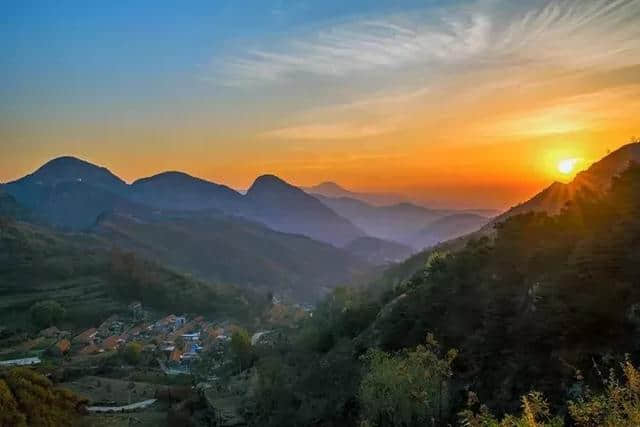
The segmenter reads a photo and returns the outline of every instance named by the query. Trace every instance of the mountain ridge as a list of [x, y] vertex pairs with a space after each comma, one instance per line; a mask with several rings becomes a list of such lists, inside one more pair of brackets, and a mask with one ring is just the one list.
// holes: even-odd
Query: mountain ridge
[[83, 229], [91, 226], [101, 213], [113, 211], [137, 211], [148, 209], [196, 211], [213, 209], [260, 222], [276, 230], [296, 234], [302, 234], [339, 247], [365, 234], [348, 220], [340, 216], [310, 195], [274, 175], [258, 176], [245, 196], [224, 185], [219, 184], [178, 171], [169, 171], [138, 179], [129, 184], [105, 168], [72, 156], [64, 156], [50, 160], [30, 174], [1, 186], [22, 205], [37, 212], [54, 225], [72, 229]]

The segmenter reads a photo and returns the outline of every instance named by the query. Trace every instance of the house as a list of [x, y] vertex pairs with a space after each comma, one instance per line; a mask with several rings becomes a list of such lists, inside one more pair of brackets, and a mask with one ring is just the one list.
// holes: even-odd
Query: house
[[73, 337], [73, 342], [75, 343], [79, 343], [88, 344], [92, 343], [95, 338], [97, 334], [97, 329], [95, 328], [90, 328], [77, 335], [74, 339]]
[[181, 335], [184, 341], [187, 342], [195, 342], [199, 341], [200, 337], [200, 332], [195, 332], [197, 333], [193, 333], [183, 334]]
[[44, 329], [43, 330], [39, 332], [39, 335], [46, 338], [56, 338], [60, 334], [60, 330], [56, 327], [55, 326], [51, 326], [51, 327]]
[[79, 352], [79, 354], [84, 355], [88, 355], [95, 354], [101, 352], [101, 349], [96, 345], [92, 343], [82, 348]]
[[186, 317], [184, 316], [178, 316], [180, 317], [176, 317], [174, 323], [175, 328], [181, 328], [186, 322]]
[[176, 348], [171, 353], [169, 357], [169, 361], [177, 363], [180, 363], [181, 361], [182, 355], [182, 351]]
[[154, 328], [159, 331], [163, 332], [167, 332], [174, 329], [176, 320], [176, 316], [172, 314], [171, 314], [162, 319], [159, 320], [155, 323]]
[[131, 336], [136, 337], [147, 332], [147, 325], [145, 324], [139, 324], [127, 332]]
[[41, 360], [37, 357], [28, 357], [30, 358], [14, 359], [10, 360], [0, 361], [0, 366], [25, 366], [36, 365], [41, 363]]
[[67, 339], [62, 339], [55, 344], [54, 349], [55, 347], [55, 352], [61, 355], [68, 353], [71, 347], [71, 342]]
[[121, 340], [119, 336], [114, 335], [107, 338], [101, 343], [101, 348], [106, 351], [112, 351], [117, 349], [121, 343]]

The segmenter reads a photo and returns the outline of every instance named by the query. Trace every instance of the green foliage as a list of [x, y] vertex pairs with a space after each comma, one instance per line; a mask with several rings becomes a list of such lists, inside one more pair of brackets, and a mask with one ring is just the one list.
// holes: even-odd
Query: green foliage
[[135, 342], [127, 343], [122, 352], [122, 356], [127, 363], [131, 365], [136, 365], [140, 363], [142, 354], [142, 344]]
[[592, 355], [609, 348], [618, 353], [632, 352], [640, 343], [636, 330], [640, 324], [632, 319], [633, 307], [640, 302], [640, 197], [640, 167], [632, 166], [613, 182], [609, 193], [602, 196], [580, 194], [562, 213], [552, 217], [542, 213], [532, 213], [515, 216], [498, 225], [494, 239], [485, 238], [468, 241], [464, 249], [439, 256], [405, 284], [398, 287], [376, 319], [368, 340], [381, 343], [383, 350], [392, 351], [417, 345], [427, 331], [437, 331], [446, 345], [460, 349], [460, 383], [474, 382], [477, 393], [491, 406], [512, 412], [519, 397], [532, 388], [539, 390], [556, 403], [564, 398], [564, 390], [555, 384], [572, 381], [573, 371], [566, 366], [589, 367]]
[[56, 301], [49, 300], [36, 303], [30, 309], [30, 315], [34, 324], [40, 328], [45, 328], [59, 323], [65, 316], [65, 309]]
[[610, 427], [626, 425], [640, 425], [640, 371], [628, 360], [621, 365], [625, 380], [621, 383], [612, 372], [606, 382], [604, 392], [600, 393], [589, 392], [575, 401], [569, 402], [569, 412], [576, 425], [588, 427], [605, 426]]
[[213, 313], [239, 320], [254, 318], [266, 304], [264, 297], [256, 293], [229, 285], [203, 283], [132, 254], [107, 246], [108, 244], [92, 235], [77, 233], [70, 234], [58, 232], [30, 224], [8, 220], [0, 223], [0, 323], [8, 325], [30, 324], [29, 307], [41, 301], [54, 300], [63, 301], [66, 312], [64, 327], [81, 328], [96, 324], [113, 313], [126, 310], [127, 304], [133, 300], [140, 300], [148, 307], [166, 311], [199, 312], [203, 314]]
[[20, 412], [18, 405], [11, 390], [3, 379], [0, 379], [0, 426], [9, 426], [22, 427], [26, 426], [26, 418], [24, 414]]
[[564, 425], [563, 420], [559, 417], [552, 417], [550, 413], [549, 405], [541, 393], [533, 391], [521, 397], [521, 413], [519, 416], [507, 415], [501, 420], [492, 415], [486, 406], [481, 406], [479, 412], [474, 412], [470, 409], [460, 412], [461, 424], [466, 427], [560, 427]]
[[448, 381], [452, 374], [451, 365], [456, 356], [456, 350], [450, 350], [444, 357], [440, 356], [439, 346], [430, 334], [425, 345], [419, 345], [413, 350], [406, 350], [394, 355], [373, 349], [368, 351], [363, 357], [369, 367], [361, 382], [358, 395], [363, 419], [368, 425], [379, 426], [408, 426], [441, 425], [448, 414]]
[[239, 328], [233, 332], [231, 339], [230, 347], [234, 357], [241, 371], [250, 367], [253, 359], [253, 354], [250, 337], [247, 331], [243, 328]]
[[[498, 225], [494, 236], [466, 240], [463, 247], [451, 245], [413, 259], [401, 269], [394, 268], [384, 280], [362, 290], [337, 288], [315, 308], [312, 318], [307, 318], [292, 332], [288, 342], [261, 354], [257, 365], [262, 384], [256, 392], [256, 425], [352, 425], [363, 418], [368, 425], [395, 421], [378, 418], [422, 413], [384, 407], [393, 399], [380, 399], [377, 404], [366, 405], [368, 398], [375, 402], [375, 390], [407, 392], [412, 386], [388, 373], [408, 360], [407, 350], [421, 344], [427, 332], [435, 330], [447, 348], [457, 347], [456, 374], [448, 380], [449, 408], [463, 400], [458, 392], [471, 384], [487, 407], [467, 413], [467, 421], [478, 426], [535, 425], [560, 425], [550, 408], [558, 408], [567, 399], [577, 366], [591, 385], [598, 380], [591, 369], [593, 356], [607, 351], [619, 354], [640, 349], [638, 306], [640, 299], [640, 166], [632, 166], [613, 182], [608, 195], [580, 194], [557, 217], [538, 212], [515, 216]], [[583, 406], [575, 397], [572, 412], [587, 414], [596, 421], [586, 425], [600, 425], [607, 422], [596, 411], [606, 406], [595, 395], [581, 397], [590, 403]], [[626, 425], [635, 423], [631, 408], [610, 422]], [[521, 407], [521, 414], [499, 418], [492, 415], [488, 408], [500, 413], [514, 413]], [[407, 280], [401, 280], [410, 267], [423, 267]], [[450, 422], [454, 414], [443, 405], [442, 420]], [[366, 352], [374, 346], [387, 353]], [[377, 368], [365, 370], [364, 361]], [[615, 407], [634, 408], [628, 402]], [[412, 404], [401, 401], [399, 409]], [[396, 388], [384, 388], [385, 381]], [[615, 396], [626, 396], [617, 389]], [[359, 359], [364, 352], [369, 359]], [[541, 391], [529, 395], [531, 389]]]
[[0, 378], [0, 425], [17, 426], [25, 425], [32, 426], [72, 426], [78, 419], [80, 405], [84, 403], [75, 395], [68, 390], [54, 387], [47, 378], [28, 368], [15, 368], [3, 373]]
[[[613, 371], [610, 374], [609, 378], [605, 379], [605, 390], [599, 393], [595, 393], [589, 390], [576, 400], [568, 402], [568, 411], [572, 425], [583, 427], [598, 427], [603, 426], [610, 427], [640, 425], [640, 371], [627, 359], [621, 366], [624, 378], [621, 383]], [[468, 409], [460, 413], [461, 424], [466, 427], [558, 427], [565, 424], [560, 417], [553, 417], [550, 412], [549, 405], [540, 392], [531, 392], [521, 398], [522, 413], [518, 416], [508, 415], [499, 420], [483, 405], [476, 411]], [[476, 396], [471, 394], [469, 406], [477, 404]]]

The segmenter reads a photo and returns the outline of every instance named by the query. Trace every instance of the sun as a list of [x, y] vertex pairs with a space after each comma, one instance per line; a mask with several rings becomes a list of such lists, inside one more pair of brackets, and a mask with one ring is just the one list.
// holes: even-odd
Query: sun
[[579, 158], [568, 158], [562, 160], [558, 162], [557, 166], [557, 170], [561, 173], [567, 175], [571, 174], [574, 170], [576, 165], [580, 160]]

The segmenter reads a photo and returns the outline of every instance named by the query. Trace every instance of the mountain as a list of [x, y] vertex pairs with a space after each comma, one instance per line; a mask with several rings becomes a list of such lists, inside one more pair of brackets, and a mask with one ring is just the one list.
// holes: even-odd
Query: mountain
[[264, 175], [257, 178], [246, 194], [245, 216], [261, 222], [276, 230], [303, 235], [338, 246], [342, 246], [357, 238], [366, 234], [348, 220], [333, 211], [318, 200], [301, 190], [272, 175]]
[[636, 310], [640, 303], [640, 166], [635, 165], [613, 180], [609, 191], [596, 197], [579, 199], [557, 216], [533, 212], [514, 216], [499, 224], [493, 239], [485, 237], [469, 241], [465, 247], [430, 259], [407, 281], [382, 296], [382, 307], [357, 340], [360, 345], [394, 351], [422, 343], [427, 332], [433, 332], [445, 347], [459, 349], [457, 381], [460, 385], [471, 383], [482, 402], [492, 405], [508, 404], [517, 407], [520, 396], [532, 389], [541, 391], [554, 402], [564, 399], [574, 381], [577, 368], [583, 373], [586, 385], [590, 380], [601, 381], [593, 368], [595, 363], [605, 363], [606, 357], [623, 359], [625, 353], [635, 354], [640, 345], [638, 332], [640, 325]]
[[243, 199], [242, 195], [226, 186], [217, 184], [176, 171], [162, 173], [147, 178], [143, 178], [133, 182], [130, 188], [130, 197], [137, 202], [161, 209], [193, 211], [197, 210], [216, 209], [228, 212], [238, 211]]
[[27, 217], [29, 214], [27, 209], [26, 209], [17, 202], [14, 197], [9, 194], [0, 187], [0, 218], [5, 217], [17, 219], [21, 219]]
[[258, 178], [245, 196], [227, 187], [179, 172], [167, 172], [137, 180], [130, 186], [106, 169], [72, 157], [60, 157], [47, 163], [33, 173], [2, 186], [4, 190], [15, 198], [17, 202], [37, 214], [52, 225], [70, 229], [84, 229], [92, 226], [101, 214], [111, 212], [148, 215], [152, 210], [171, 211], [198, 211], [215, 209], [225, 213], [244, 217], [267, 225], [275, 230], [304, 235], [339, 246], [364, 235], [362, 231], [308, 194], [274, 176], [266, 175]]
[[[553, 214], [559, 213], [565, 205], [581, 192], [587, 192], [600, 195], [608, 189], [612, 178], [626, 169], [630, 162], [640, 162], [640, 142], [634, 142], [621, 147], [590, 166], [587, 170], [578, 173], [574, 179], [567, 184], [555, 182], [529, 200], [510, 209], [493, 220], [490, 225], [500, 222], [509, 217], [522, 213], [535, 211]], [[485, 230], [490, 229], [486, 226]]]
[[[478, 415], [461, 421], [463, 425], [607, 425], [636, 425], [621, 406], [637, 408], [636, 361], [640, 346], [640, 168], [637, 164], [614, 180], [609, 192], [589, 198], [579, 198], [555, 217], [541, 212], [514, 216], [499, 224], [495, 234], [467, 240], [463, 247], [433, 253], [426, 259], [410, 261], [419, 267], [410, 278], [395, 280], [383, 290], [373, 291], [371, 287], [338, 289], [316, 306], [313, 317], [278, 348], [259, 357], [258, 366], [271, 362], [271, 370], [286, 380], [260, 389], [250, 397], [256, 402], [268, 402], [256, 411], [264, 425], [300, 424], [357, 425], [370, 409], [354, 408], [354, 398], [367, 405], [383, 405], [396, 396], [394, 409], [413, 401], [417, 389], [444, 404], [433, 412], [432, 425], [454, 425], [460, 422], [461, 411], [471, 408]], [[523, 417], [494, 418], [490, 413], [513, 413], [522, 408]], [[426, 373], [438, 379], [421, 388], [416, 388]], [[430, 422], [407, 417], [403, 425], [424, 425]], [[287, 393], [296, 399], [272, 399]], [[561, 416], [552, 420], [546, 409]], [[424, 407], [417, 407], [412, 414], [420, 414]], [[276, 422], [268, 423], [275, 412]], [[363, 390], [370, 396], [363, 401]]]
[[346, 251], [374, 265], [383, 265], [402, 261], [409, 257], [414, 252], [411, 247], [397, 243], [367, 236], [358, 238], [352, 241], [344, 247]]
[[386, 193], [363, 193], [350, 191], [333, 182], [324, 182], [314, 186], [303, 188], [303, 190], [312, 195], [317, 195], [325, 197], [338, 198], [346, 197], [358, 200], [374, 205], [388, 205], [406, 202], [408, 198], [400, 194]]
[[3, 189], [13, 197], [21, 205], [31, 210], [42, 219], [60, 227], [78, 229], [89, 227], [94, 223], [98, 215], [108, 210], [116, 210], [137, 211], [145, 208], [130, 201], [127, 197], [128, 185], [106, 169], [72, 157], [61, 157], [50, 161], [31, 174], [12, 182], [3, 185]]
[[126, 183], [108, 170], [107, 168], [97, 166], [86, 161], [70, 156], [63, 156], [51, 160], [32, 173], [15, 181], [5, 184], [10, 187], [32, 185], [42, 187], [51, 187], [62, 183], [73, 182], [81, 182], [118, 194], [122, 194], [126, 192], [128, 187]]
[[313, 197], [274, 176], [260, 176], [245, 196], [229, 188], [178, 172], [168, 172], [135, 181], [132, 185], [128, 185], [107, 170], [70, 157], [52, 160], [30, 175], [0, 187], [0, 215], [25, 219], [24, 212], [33, 212], [32, 220], [64, 230], [82, 231], [100, 239], [106, 247], [122, 247], [147, 259], [157, 260], [185, 274], [191, 274], [205, 281], [281, 292], [302, 300], [316, 298], [331, 286], [344, 282], [374, 267], [365, 261], [337, 247], [363, 236], [363, 232]]
[[[476, 223], [482, 226], [486, 221], [482, 222], [481, 217], [470, 213], [463, 213], [453, 210], [434, 210], [406, 202], [387, 206], [374, 206], [356, 199], [343, 197], [336, 198], [317, 196], [322, 202], [340, 215], [346, 218], [369, 235], [377, 238], [396, 242], [421, 250], [427, 245], [457, 237], [463, 233], [475, 231], [472, 226]], [[447, 217], [451, 216], [450, 220], [439, 222], [437, 221]]]
[[418, 233], [411, 236], [412, 247], [421, 249], [433, 246], [441, 242], [456, 238], [478, 230], [483, 226], [489, 222], [489, 218], [483, 216], [472, 214], [462, 213], [446, 216], [438, 219], [432, 222], [426, 227]]
[[290, 295], [299, 300], [310, 300], [322, 295], [328, 289], [338, 284], [348, 282], [353, 276], [368, 270], [371, 266], [345, 251], [307, 237], [274, 231], [261, 224], [225, 215], [213, 213], [176, 214], [172, 215], [143, 217], [115, 214], [106, 214], [101, 217], [92, 231], [110, 243], [158, 261], [174, 269], [210, 282], [235, 284], [241, 286]]
[[247, 289], [197, 280], [134, 254], [114, 249], [111, 242], [93, 235], [81, 233], [64, 233], [32, 224], [5, 219], [0, 222], [0, 323], [7, 325], [18, 325], [27, 320], [29, 309], [34, 303], [45, 300], [55, 300], [61, 303], [67, 311], [66, 320], [72, 327], [90, 326], [116, 312], [127, 310], [127, 305], [134, 300], [140, 300], [145, 307], [162, 311], [207, 312], [216, 316], [226, 315], [234, 317], [253, 318], [259, 311], [259, 303], [266, 298]]

